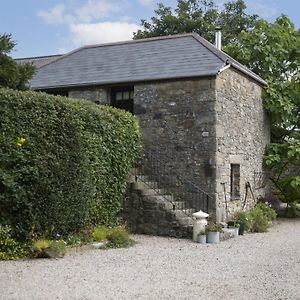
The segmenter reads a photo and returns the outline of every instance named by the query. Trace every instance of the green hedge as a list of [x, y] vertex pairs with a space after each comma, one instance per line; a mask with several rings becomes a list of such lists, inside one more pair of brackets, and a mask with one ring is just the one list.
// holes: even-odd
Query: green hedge
[[99, 106], [84, 100], [71, 100], [64, 97], [54, 96], [43, 93], [14, 91], [0, 88], [0, 225], [11, 225], [20, 238], [31, 238], [35, 235], [53, 236], [57, 234], [66, 235], [90, 224], [109, 224], [116, 223], [118, 214], [126, 187], [126, 178], [134, 160], [141, 154], [141, 139], [138, 125], [134, 117], [129, 113], [106, 106]]

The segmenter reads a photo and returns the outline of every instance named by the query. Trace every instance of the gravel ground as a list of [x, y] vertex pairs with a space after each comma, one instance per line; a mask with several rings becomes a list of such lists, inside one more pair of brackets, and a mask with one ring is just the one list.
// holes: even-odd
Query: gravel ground
[[287, 299], [300, 300], [300, 220], [281, 220], [277, 221], [268, 233], [258, 234], [249, 234], [225, 241], [217, 245], [203, 245], [194, 243], [189, 240], [185, 240], [137, 235], [132, 236], [139, 243], [130, 249], [92, 250], [68, 256], [63, 259], [53, 260], [32, 260], [0, 262], [0, 299], [114, 299], [231, 299], [256, 299]]

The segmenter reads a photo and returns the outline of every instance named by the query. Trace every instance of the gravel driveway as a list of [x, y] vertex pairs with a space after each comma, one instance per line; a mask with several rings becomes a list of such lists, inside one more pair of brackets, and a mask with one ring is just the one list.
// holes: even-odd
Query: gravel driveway
[[130, 249], [92, 250], [68, 256], [63, 259], [53, 260], [35, 260], [0, 262], [0, 299], [114, 299], [220, 299], [224, 300], [245, 299], [249, 300], [268, 299], [287, 299], [300, 300], [300, 220], [279, 220], [268, 233], [258, 234], [249, 234], [225, 241], [217, 245], [202, 245], [186, 240], [136, 235], [132, 237], [139, 243]]

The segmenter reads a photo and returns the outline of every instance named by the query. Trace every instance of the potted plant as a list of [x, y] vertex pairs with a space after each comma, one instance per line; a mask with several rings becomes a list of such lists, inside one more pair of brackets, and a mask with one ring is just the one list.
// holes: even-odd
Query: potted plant
[[197, 242], [201, 244], [206, 244], [207, 236], [206, 237], [206, 232], [203, 230], [202, 232], [201, 230], [197, 236]]
[[[238, 211], [240, 212], [236, 212], [234, 216], [235, 223], [239, 224], [239, 235], [243, 235], [246, 228], [249, 220], [248, 215], [248, 213], [243, 211]], [[229, 226], [229, 223], [228, 224]]]
[[207, 239], [207, 243], [219, 243], [220, 241], [220, 233], [222, 230], [222, 225], [217, 223], [209, 223], [206, 227]]
[[229, 229], [233, 229], [234, 237], [238, 236], [239, 235], [240, 223], [237, 221], [229, 221], [227, 224]]

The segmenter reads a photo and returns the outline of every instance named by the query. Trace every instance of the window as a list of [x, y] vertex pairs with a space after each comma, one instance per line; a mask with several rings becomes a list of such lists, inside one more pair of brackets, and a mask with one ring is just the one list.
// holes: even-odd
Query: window
[[128, 86], [124, 87], [121, 87], [112, 89], [111, 98], [111, 105], [117, 108], [123, 109], [132, 113], [133, 113], [133, 109], [134, 91], [134, 87], [132, 86]]
[[240, 197], [240, 165], [238, 164], [231, 164], [231, 198], [234, 199], [239, 199]]

